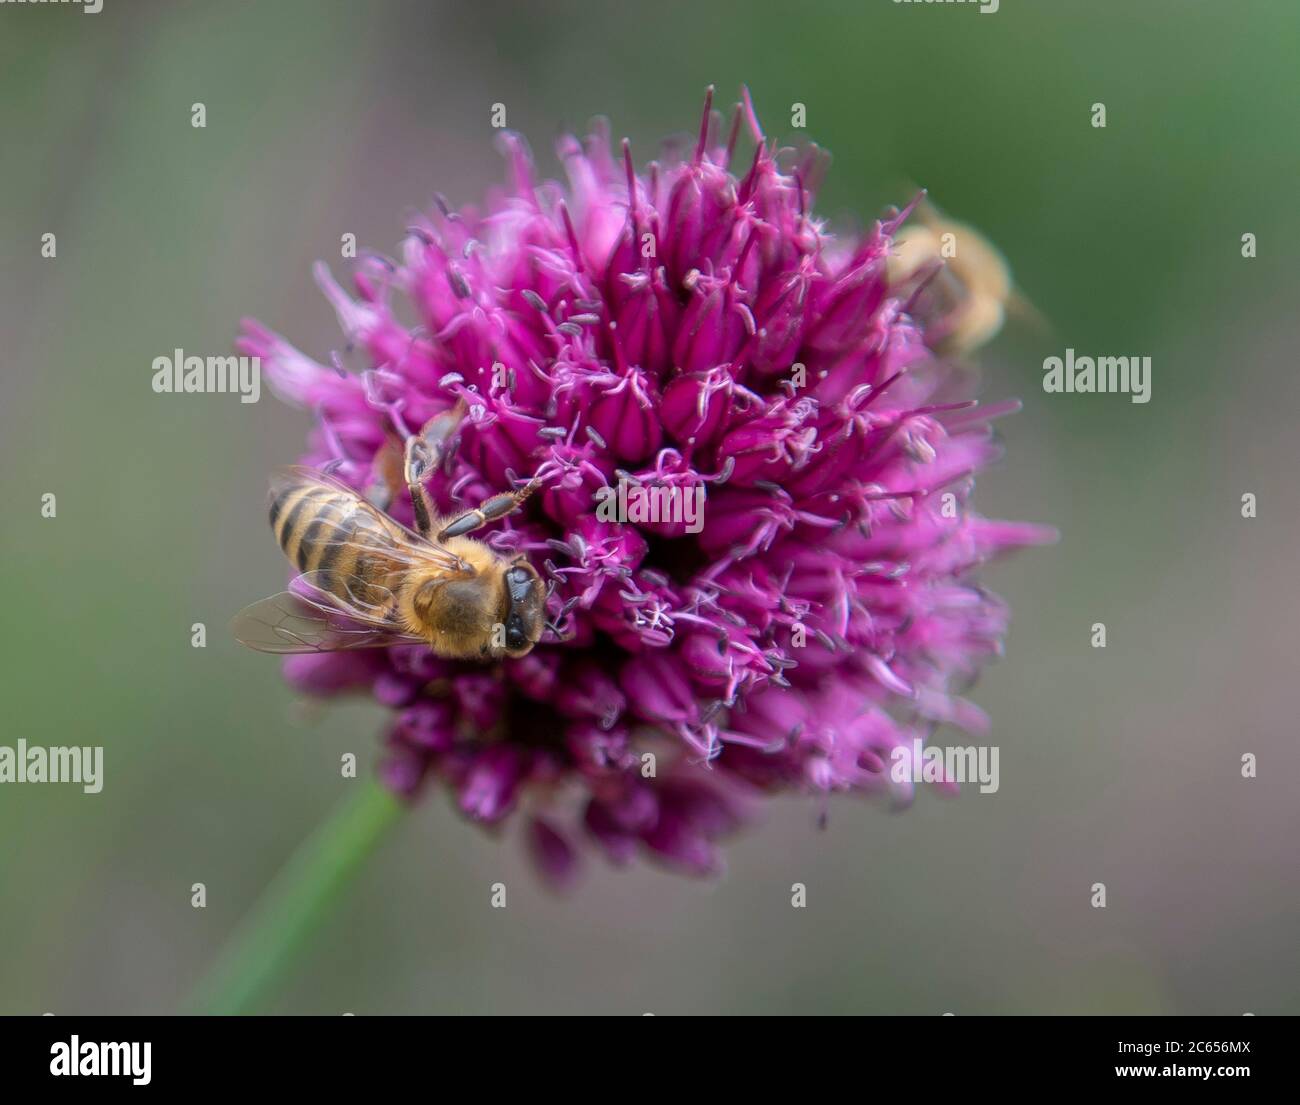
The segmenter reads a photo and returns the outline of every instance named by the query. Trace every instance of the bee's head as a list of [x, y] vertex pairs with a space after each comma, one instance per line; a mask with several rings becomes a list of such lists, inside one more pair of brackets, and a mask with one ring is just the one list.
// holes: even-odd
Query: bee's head
[[502, 575], [501, 622], [504, 627], [505, 646], [502, 654], [511, 658], [518, 658], [527, 654], [541, 638], [545, 625], [544, 609], [545, 591], [542, 581], [533, 567], [521, 558], [508, 566]]

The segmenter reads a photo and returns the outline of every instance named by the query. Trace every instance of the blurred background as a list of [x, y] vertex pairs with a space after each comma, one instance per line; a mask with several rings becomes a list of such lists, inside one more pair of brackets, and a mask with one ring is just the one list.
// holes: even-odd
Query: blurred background
[[[271, 875], [354, 783], [338, 776], [343, 752], [370, 764], [381, 712], [363, 703], [304, 709], [282, 682], [277, 663], [229, 640], [229, 616], [283, 578], [261, 505], [267, 469], [298, 454], [309, 420], [273, 399], [157, 396], [149, 389], [154, 356], [229, 352], [241, 315], [254, 315], [319, 359], [338, 344], [337, 326], [308, 271], [322, 257], [341, 275], [340, 234], [389, 253], [436, 191], [465, 203], [502, 177], [488, 114], [498, 101], [554, 176], [553, 137], [603, 113], [644, 162], [667, 134], [694, 130], [706, 84], [728, 105], [747, 82], [769, 135], [790, 138], [790, 104], [807, 105], [806, 133], [835, 156], [818, 208], [846, 231], [910, 196], [913, 183], [999, 244], [1049, 329], [1014, 323], [980, 355], [986, 398], [1023, 397], [1024, 413], [1000, 423], [1008, 454], [979, 481], [982, 512], [1058, 525], [1063, 542], [996, 566], [985, 579], [1015, 610], [1006, 653], [975, 690], [1001, 752], [999, 793], [945, 798], [925, 787], [907, 813], [840, 799], [820, 832], [814, 804], [786, 799], [729, 848], [729, 873], [713, 884], [594, 863], [576, 894], [555, 898], [534, 879], [517, 840], [496, 841], [465, 822], [435, 793], [395, 828], [268, 1009], [296, 1013], [1300, 1013], [1296, 677], [1300, 597], [1294, 584], [1300, 271], [1296, 270], [1300, 8], [1288, 0], [1188, 3], [1178, 0], [1004, 0], [995, 15], [958, 5], [731, 3], [152, 2], [107, 0], [97, 16], [67, 5], [0, 6], [0, 475], [4, 618], [0, 744], [104, 744], [106, 787], [0, 787], [0, 1013], [144, 1013], [176, 1010]], [[1153, 399], [1043, 394], [1042, 359], [1065, 350], [1153, 357]], [[494, 881], [510, 886], [507, 910], [486, 908]], [[794, 881], [808, 885], [808, 908], [790, 908]], [[207, 884], [207, 909], [190, 908], [192, 883]], [[1107, 909], [1090, 908], [1092, 883], [1107, 884]], [[1092, 623], [1107, 624], [1108, 648], [1090, 647]], [[202, 621], [209, 647], [190, 648], [190, 624]], [[40, 518], [44, 492], [57, 493], [57, 519]], [[193, 102], [206, 104], [207, 129], [190, 127]], [[57, 234], [57, 259], [39, 256], [45, 232]], [[1241, 518], [1244, 492], [1258, 496], [1258, 518]], [[1257, 235], [1258, 258], [1241, 257], [1242, 234]], [[1245, 752], [1258, 756], [1258, 778], [1240, 776]], [[1090, 125], [1093, 103], [1106, 103], [1107, 129]]]

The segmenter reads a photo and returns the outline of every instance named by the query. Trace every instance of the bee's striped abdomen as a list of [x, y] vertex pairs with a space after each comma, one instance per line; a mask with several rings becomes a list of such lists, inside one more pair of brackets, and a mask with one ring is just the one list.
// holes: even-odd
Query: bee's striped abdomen
[[290, 561], [303, 571], [310, 570], [307, 566], [311, 560], [318, 557], [322, 546], [323, 528], [336, 532], [335, 520], [340, 518], [347, 503], [346, 497], [329, 489], [308, 484], [297, 484], [284, 487], [273, 498], [270, 508], [270, 521], [278, 543]]
[[331, 592], [344, 599], [356, 598], [357, 580], [387, 587], [400, 566], [392, 554], [400, 538], [400, 530], [358, 497], [342, 489], [306, 481], [289, 481], [274, 490], [270, 505], [270, 521], [277, 540], [285, 555], [302, 572], [322, 572], [321, 583]]

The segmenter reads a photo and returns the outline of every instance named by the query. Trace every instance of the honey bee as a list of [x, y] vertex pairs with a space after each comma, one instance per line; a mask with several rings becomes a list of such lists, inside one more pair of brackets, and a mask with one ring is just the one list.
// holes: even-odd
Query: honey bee
[[469, 534], [518, 508], [536, 486], [535, 481], [518, 490], [495, 495], [469, 510], [445, 518], [436, 515], [423, 485], [464, 409], [437, 417], [406, 443], [402, 474], [412, 500], [416, 531], [403, 526], [335, 477], [299, 465], [278, 469], [272, 478], [269, 497], [271, 525], [282, 551], [301, 573], [287, 590], [246, 607], [233, 621], [234, 636], [248, 647], [270, 653], [306, 653], [423, 643], [441, 658], [489, 660], [523, 657], [537, 644], [545, 628], [543, 583], [525, 557], [504, 559]]
[[928, 202], [922, 202], [917, 209], [918, 222], [902, 228], [894, 237], [895, 250], [888, 263], [889, 282], [898, 288], [911, 282], [926, 283], [919, 295], [917, 310], [927, 321], [931, 344], [939, 352], [963, 357], [990, 341], [1001, 330], [1009, 307], [1031, 314], [1032, 309], [1015, 290], [1005, 257], [982, 235], [970, 226], [949, 218]]

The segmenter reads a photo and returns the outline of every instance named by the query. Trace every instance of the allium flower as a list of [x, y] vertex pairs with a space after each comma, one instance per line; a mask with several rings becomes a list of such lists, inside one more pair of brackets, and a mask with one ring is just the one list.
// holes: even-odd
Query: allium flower
[[[320, 265], [315, 276], [336, 310], [348, 347], [372, 366], [358, 373], [316, 362], [261, 325], [247, 321], [239, 349], [260, 358], [277, 393], [317, 414], [304, 464], [325, 468], [361, 492], [381, 483], [388, 445], [461, 402], [468, 408], [454, 447], [428, 488], [447, 513], [537, 477], [542, 487], [520, 510], [483, 533], [496, 550], [525, 554], [551, 586], [547, 609], [554, 626], [528, 657], [493, 665], [443, 661], [418, 646], [293, 657], [285, 663], [289, 680], [312, 695], [365, 690], [393, 711], [380, 772], [391, 789], [411, 797], [435, 778], [452, 790], [465, 816], [491, 825], [526, 809], [528, 842], [544, 873], [562, 883], [575, 872], [582, 837], [621, 863], [642, 852], [694, 874], [719, 870], [718, 840], [739, 825], [763, 792], [889, 792], [905, 802], [911, 786], [890, 778], [891, 752], [947, 723], [980, 732], [987, 723], [980, 709], [956, 694], [1000, 648], [1008, 610], [971, 577], [995, 553], [1044, 538], [1037, 527], [984, 520], [969, 509], [973, 473], [996, 455], [987, 419], [1012, 408], [976, 408], [962, 369], [929, 351], [923, 322], [908, 313], [913, 287], [890, 287], [885, 269], [898, 212], [857, 240], [834, 239], [811, 211], [819, 154], [794, 155], [765, 142], [746, 94], [725, 135], [707, 103], [699, 140], [638, 172], [626, 142], [614, 157], [604, 131], [558, 143], [569, 184], [539, 183], [522, 139], [503, 136], [510, 184], [480, 207], [440, 208], [411, 227], [399, 262], [372, 255], [359, 260], [350, 297]], [[693, 534], [680, 522], [634, 524], [597, 517], [596, 495], [618, 483], [706, 490], [703, 527]], [[745, 165], [734, 156], [743, 128], [757, 146]], [[387, 508], [408, 525], [411, 505], [400, 495]], [[414, 328], [398, 320], [399, 296], [420, 321]]]

